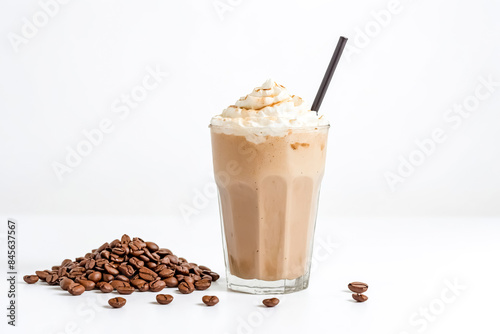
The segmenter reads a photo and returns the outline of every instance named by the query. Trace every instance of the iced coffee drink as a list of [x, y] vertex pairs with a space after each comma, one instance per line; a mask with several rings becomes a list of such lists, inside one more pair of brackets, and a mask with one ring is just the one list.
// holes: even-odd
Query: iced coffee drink
[[285, 293], [304, 289], [308, 285], [313, 239], [321, 179], [324, 173], [328, 127], [328, 121], [314, 112], [301, 98], [289, 94], [286, 88], [269, 79], [260, 87], [254, 89], [252, 93], [240, 99], [211, 120], [211, 131], [215, 179], [218, 186], [228, 287], [234, 290], [255, 293]]

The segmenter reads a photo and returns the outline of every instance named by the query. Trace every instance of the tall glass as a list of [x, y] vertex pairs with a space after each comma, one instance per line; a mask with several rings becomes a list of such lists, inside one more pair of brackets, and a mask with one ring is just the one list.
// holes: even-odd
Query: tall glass
[[313, 241], [321, 180], [324, 173], [327, 139], [329, 125], [303, 128], [290, 128], [285, 136], [276, 136], [236, 135], [223, 126], [211, 126], [212, 147], [215, 178], [218, 188], [228, 289], [256, 294], [272, 294], [293, 292], [307, 288], [309, 280]]

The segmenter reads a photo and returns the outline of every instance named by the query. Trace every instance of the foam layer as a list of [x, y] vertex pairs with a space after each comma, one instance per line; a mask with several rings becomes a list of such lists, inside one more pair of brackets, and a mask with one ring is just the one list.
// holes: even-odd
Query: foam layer
[[216, 131], [226, 134], [245, 136], [248, 141], [255, 143], [261, 143], [265, 141], [267, 136], [283, 136], [287, 134], [289, 129], [298, 128], [324, 126], [330, 123], [322, 116], [317, 116], [315, 111], [311, 111], [310, 106], [301, 98], [294, 95], [290, 95], [285, 87], [276, 83], [269, 78], [261, 87], [257, 87], [249, 94], [239, 99], [235, 104], [230, 106], [219, 115], [212, 118], [211, 125], [218, 127]]

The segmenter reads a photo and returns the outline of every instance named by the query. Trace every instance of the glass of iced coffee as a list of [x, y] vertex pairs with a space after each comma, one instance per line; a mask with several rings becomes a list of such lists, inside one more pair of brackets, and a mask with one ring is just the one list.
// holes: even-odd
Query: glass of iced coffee
[[257, 294], [294, 292], [308, 287], [314, 233], [318, 204], [320, 186], [324, 171], [329, 123], [321, 116], [317, 116], [301, 98], [289, 94], [286, 88], [269, 79], [263, 85], [224, 110], [222, 114], [212, 118], [211, 129], [214, 171], [218, 188], [228, 289]]

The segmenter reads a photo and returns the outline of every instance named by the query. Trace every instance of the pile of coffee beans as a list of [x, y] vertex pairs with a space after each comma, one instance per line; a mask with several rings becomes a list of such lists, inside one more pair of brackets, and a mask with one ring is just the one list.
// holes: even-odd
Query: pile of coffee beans
[[368, 298], [367, 296], [362, 293], [367, 292], [368, 286], [366, 283], [360, 282], [353, 282], [348, 284], [348, 289], [355, 293], [353, 295], [352, 293], [352, 298], [358, 302], [364, 302], [369, 299]]
[[[104, 293], [108, 293], [115, 290], [121, 294], [131, 294], [137, 290], [141, 292], [147, 291], [160, 292], [166, 287], [173, 288], [177, 287], [181, 293], [188, 294], [196, 290], [207, 290], [211, 284], [219, 279], [219, 275], [205, 266], [199, 266], [173, 254], [169, 249], [161, 248], [154, 242], [145, 242], [137, 237], [132, 239], [126, 234], [119, 239], [106, 243], [82, 257], [77, 258], [73, 261], [69, 259], [64, 260], [60, 265], [53, 266], [50, 270], [36, 271], [36, 275], [24, 275], [24, 281], [30, 285], [40, 280], [52, 285], [58, 285], [73, 295], [80, 295], [87, 291], [98, 289]], [[109, 304], [114, 307], [121, 307], [126, 303], [122, 297], [110, 299]]]

